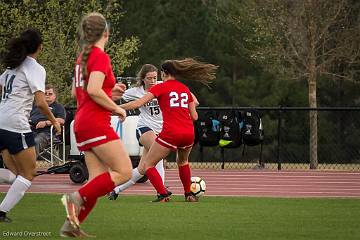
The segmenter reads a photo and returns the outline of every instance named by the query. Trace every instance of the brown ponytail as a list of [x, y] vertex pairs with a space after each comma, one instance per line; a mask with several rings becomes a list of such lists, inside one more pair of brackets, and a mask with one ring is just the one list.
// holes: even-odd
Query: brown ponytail
[[[81, 49], [82, 54], [81, 59], [81, 66], [83, 78], [86, 79], [87, 77], [87, 61], [92, 48], [95, 43], [100, 40], [104, 32], [108, 30], [107, 28], [108, 26], [106, 20], [102, 14], [94, 12], [83, 17], [80, 23], [78, 35], [78, 43]], [[84, 89], [86, 89], [86, 84], [84, 84]]]
[[210, 82], [216, 78], [216, 71], [218, 66], [211, 64], [201, 62], [196, 60], [192, 58], [186, 58], [182, 60], [167, 60], [161, 65], [161, 69], [165, 74], [169, 74], [175, 77], [194, 81], [198, 81], [206, 85]]

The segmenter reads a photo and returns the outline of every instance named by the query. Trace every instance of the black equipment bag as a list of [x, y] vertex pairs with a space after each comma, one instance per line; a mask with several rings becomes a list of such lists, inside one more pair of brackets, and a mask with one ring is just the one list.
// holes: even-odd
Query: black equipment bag
[[215, 111], [207, 111], [199, 115], [199, 119], [196, 122], [196, 128], [198, 136], [199, 145], [202, 146], [206, 146], [210, 147], [212, 146], [216, 146], [219, 144], [220, 134], [220, 129], [219, 122], [217, 119]]
[[261, 118], [259, 113], [258, 110], [254, 109], [248, 109], [243, 112], [242, 120], [241, 125], [241, 129], [242, 139], [244, 144], [250, 146], [254, 146], [258, 145], [262, 143], [264, 138], [264, 133]]
[[234, 148], [238, 147], [242, 144], [240, 127], [239, 124], [239, 117], [240, 117], [236, 111], [231, 110], [229, 111], [223, 111], [221, 112], [219, 117], [220, 123], [220, 135], [219, 146], [223, 148]]

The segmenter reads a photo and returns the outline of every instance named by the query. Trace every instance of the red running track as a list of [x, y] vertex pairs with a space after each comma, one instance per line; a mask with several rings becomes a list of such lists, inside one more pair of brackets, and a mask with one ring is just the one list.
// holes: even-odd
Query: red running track
[[[360, 172], [316, 171], [284, 171], [262, 170], [232, 170], [192, 169], [192, 175], [202, 177], [207, 183], [206, 195], [211, 196], [255, 196], [278, 197], [342, 197], [360, 198]], [[29, 191], [37, 193], [61, 193], [70, 192], [78, 189], [80, 185], [72, 183], [67, 174], [53, 174], [36, 177]], [[183, 194], [182, 186], [179, 179], [177, 170], [166, 170], [166, 184], [173, 193], [177, 195]], [[126, 190], [123, 194], [128, 194], [155, 195], [155, 191], [149, 182], [137, 184]], [[7, 185], [0, 185], [0, 192], [6, 192], [10, 186]]]

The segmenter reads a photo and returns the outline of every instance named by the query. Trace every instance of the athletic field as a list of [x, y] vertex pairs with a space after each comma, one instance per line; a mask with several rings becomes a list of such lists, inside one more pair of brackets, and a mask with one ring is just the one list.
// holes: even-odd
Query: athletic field
[[[199, 203], [184, 203], [182, 193], [176, 170], [167, 170], [166, 183], [175, 194], [170, 203], [150, 203], [155, 196], [154, 191], [149, 183], [139, 184], [130, 189], [115, 201], [110, 201], [105, 198], [100, 199], [97, 206], [83, 226], [84, 231], [97, 235], [97, 239], [235, 239], [249, 239], [253, 240], [276, 239], [327, 239], [360, 239], [360, 173], [352, 172], [330, 172], [310, 171], [298, 172], [215, 170], [193, 170], [193, 176], [202, 176], [208, 185], [206, 194]], [[38, 193], [27, 194], [8, 216], [14, 220], [13, 224], [0, 224], [0, 239], [57, 239], [58, 231], [64, 219], [64, 211], [60, 201], [60, 194], [55, 192], [67, 192], [79, 188], [79, 185], [72, 184], [67, 175], [47, 175], [36, 178], [30, 191]], [[0, 191], [5, 192], [8, 187], [0, 184]]]

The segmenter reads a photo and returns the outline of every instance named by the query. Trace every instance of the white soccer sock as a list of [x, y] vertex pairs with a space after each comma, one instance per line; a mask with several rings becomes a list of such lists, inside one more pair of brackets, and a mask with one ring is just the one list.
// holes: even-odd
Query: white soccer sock
[[139, 173], [138, 168], [136, 168], [132, 170], [132, 175], [131, 179], [127, 182], [114, 188], [114, 190], [117, 194], [123, 191], [133, 185], [140, 179], [144, 176]]
[[12, 184], [16, 178], [16, 175], [11, 172], [11, 171], [7, 169], [1, 168], [0, 171], [0, 183], [5, 183]]
[[17, 177], [9, 189], [5, 197], [1, 203], [0, 206], [0, 211], [7, 212], [8, 212], [21, 200], [25, 193], [31, 185], [31, 181], [30, 181], [19, 175]]
[[158, 172], [162, 179], [164, 185], [165, 183], [165, 172], [163, 160], [162, 158], [157, 164], [156, 166], [155, 166]]

